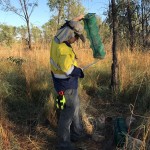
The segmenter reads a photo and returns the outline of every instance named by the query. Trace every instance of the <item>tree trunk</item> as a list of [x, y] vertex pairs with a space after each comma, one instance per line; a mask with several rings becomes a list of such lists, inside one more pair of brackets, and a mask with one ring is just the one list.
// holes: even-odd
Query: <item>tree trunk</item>
[[146, 20], [146, 31], [145, 42], [145, 46], [147, 46], [147, 48], [150, 47], [150, 39], [149, 41], [150, 35], [150, 31], [149, 27], [148, 18]]
[[133, 51], [134, 47], [134, 31], [132, 23], [132, 15], [130, 7], [130, 0], [128, 0], [127, 9], [128, 18], [129, 30], [130, 36], [129, 40], [130, 46], [130, 50]]
[[58, 15], [58, 19], [57, 24], [59, 28], [60, 21], [60, 17], [61, 13], [60, 7], [59, 5]]
[[57, 27], [58, 29], [61, 21], [63, 8], [64, 4], [64, 1], [59, 1], [58, 6], [58, 25]]
[[111, 83], [111, 87], [114, 92], [118, 92], [119, 88], [119, 72], [118, 65], [117, 50], [117, 29], [118, 25], [117, 16], [117, 10], [115, 2], [115, 0], [111, 0], [112, 4], [112, 11], [113, 27], [113, 40], [112, 47], [113, 61], [111, 69], [112, 70]]
[[28, 35], [28, 46], [30, 50], [32, 49], [31, 44], [31, 35], [30, 28], [29, 19], [26, 20], [27, 25]]
[[68, 1], [68, 5], [67, 14], [67, 19], [70, 20], [70, 9], [71, 3], [72, 2]]
[[144, 1], [142, 0], [141, 4], [142, 18], [142, 44], [144, 48], [145, 45], [145, 41], [144, 28]]
[[[27, 26], [28, 34], [28, 46], [31, 51], [31, 39], [30, 26], [29, 16], [28, 11], [26, 0], [23, 0], [23, 2], [24, 14]], [[20, 2], [22, 6], [22, 2], [20, 0]]]
[[[149, 40], [150, 36], [149, 38], [150, 32], [149, 24], [150, 20], [150, 10], [148, 7], [145, 11], [145, 18], [146, 16], [145, 21], [145, 48], [146, 46], [149, 47], [150, 45], [150, 41]], [[146, 1], [145, 4], [147, 7], [149, 6], [150, 2]]]

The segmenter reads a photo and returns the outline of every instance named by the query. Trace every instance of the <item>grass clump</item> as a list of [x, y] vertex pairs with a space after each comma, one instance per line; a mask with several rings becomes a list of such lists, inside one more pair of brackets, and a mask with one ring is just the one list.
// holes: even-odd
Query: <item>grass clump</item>
[[[14, 50], [9, 55], [6, 53], [4, 59], [0, 63], [0, 132], [0, 148], [6, 146], [5, 140], [8, 141], [9, 149], [48, 149], [50, 146], [53, 150], [56, 138], [56, 132], [55, 130], [57, 125], [56, 112], [54, 106], [54, 100], [55, 100], [53, 83], [51, 79], [49, 63], [49, 50], [43, 51], [30, 51], [28, 52], [20, 51], [18, 56]], [[121, 116], [131, 115], [131, 112], [129, 108], [129, 104], [135, 105], [134, 109], [134, 113], [143, 116], [148, 114], [150, 105], [149, 101], [150, 97], [150, 73], [149, 69], [150, 67], [149, 54], [136, 52], [132, 53], [128, 52], [119, 52], [118, 58], [119, 60], [119, 68], [120, 90], [117, 96], [114, 98], [113, 94], [110, 88], [111, 70], [111, 64], [112, 62], [111, 53], [108, 53], [105, 59], [100, 61], [86, 70], [84, 70], [85, 78], [79, 81], [79, 90], [84, 123], [87, 130], [91, 133], [93, 129], [88, 119], [91, 118], [96, 118], [103, 114], [106, 116], [116, 116], [123, 115]], [[83, 67], [94, 61], [91, 57], [91, 53], [86, 50], [78, 51], [80, 58], [79, 66]], [[148, 144], [149, 136], [149, 128], [147, 125], [145, 129], [145, 134], [139, 137]], [[45, 127], [44, 119], [48, 119], [48, 126]], [[143, 122], [143, 118], [139, 120], [138, 125]], [[146, 137], [144, 140], [140, 137]], [[145, 126], [148, 123], [144, 122]], [[22, 60], [27, 60], [22, 62]], [[21, 61], [21, 63], [17, 62]]]

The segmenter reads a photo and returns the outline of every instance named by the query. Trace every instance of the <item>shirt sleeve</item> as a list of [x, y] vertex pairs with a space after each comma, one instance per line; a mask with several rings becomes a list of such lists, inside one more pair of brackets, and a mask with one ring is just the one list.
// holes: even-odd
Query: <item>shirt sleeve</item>
[[74, 77], [84, 78], [84, 74], [81, 68], [79, 68], [75, 66], [74, 67], [74, 68], [72, 72], [70, 72], [72, 73], [68, 75]]

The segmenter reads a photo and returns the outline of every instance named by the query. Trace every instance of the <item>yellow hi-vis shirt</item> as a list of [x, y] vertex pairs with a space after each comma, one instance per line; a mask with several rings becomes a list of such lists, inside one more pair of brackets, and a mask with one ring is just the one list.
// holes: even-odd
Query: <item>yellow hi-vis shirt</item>
[[75, 55], [71, 47], [68, 46], [64, 43], [59, 44], [57, 43], [53, 40], [51, 45], [50, 56], [51, 71], [53, 72], [55, 78], [56, 77], [61, 78], [61, 76], [66, 76], [67, 79], [67, 75], [71, 74], [72, 70], [73, 72], [74, 66], [77, 66], [77, 61], [76, 63]]

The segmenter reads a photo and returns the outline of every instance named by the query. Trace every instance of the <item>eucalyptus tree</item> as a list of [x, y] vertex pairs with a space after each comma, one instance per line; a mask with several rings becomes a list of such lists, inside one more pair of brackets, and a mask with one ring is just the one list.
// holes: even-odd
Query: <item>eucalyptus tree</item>
[[34, 25], [31, 25], [32, 39], [35, 43], [41, 42], [42, 40], [42, 30], [38, 27]]
[[66, 5], [68, 1], [69, 3], [69, 0], [48, 0], [48, 5], [50, 9], [50, 11], [54, 11], [54, 10], [58, 11], [57, 17], [58, 15], [58, 17], [57, 21], [58, 27], [61, 22], [61, 20], [64, 15], [64, 8]]
[[49, 43], [54, 36], [57, 30], [57, 16], [53, 16], [53, 18], [51, 19], [46, 23], [42, 26], [43, 32], [43, 36], [46, 43]]
[[57, 13], [58, 14], [53, 16], [57, 17], [57, 27], [58, 27], [63, 23], [65, 19], [68, 20], [66, 19], [71, 19], [79, 15], [84, 14], [85, 10], [86, 9], [82, 6], [81, 1], [82, 0], [48, 0], [48, 5], [50, 9], [50, 11], [54, 11], [52, 12], [56, 11]]
[[12, 43], [14, 43], [16, 39], [17, 33], [16, 27], [12, 26], [4, 25], [6, 24], [1, 24], [0, 27], [0, 43], [3, 44], [8, 45], [6, 46], [11, 46]]
[[31, 38], [30, 23], [30, 16], [31, 16], [33, 12], [35, 7], [38, 6], [38, 0], [19, 0], [15, 1], [9, 0], [1, 0], [2, 3], [0, 4], [3, 6], [3, 10], [6, 11], [10, 11], [14, 13], [23, 19], [26, 23], [27, 27], [28, 37], [27, 42], [28, 40], [28, 46], [30, 50], [31, 48]]
[[141, 17], [142, 31], [142, 36], [143, 40], [142, 42], [144, 47], [148, 46], [149, 48], [150, 46], [150, 1], [148, 0], [141, 0]]
[[118, 64], [117, 51], [118, 35], [118, 24], [117, 15], [118, 11], [117, 13], [117, 8], [115, 0], [111, 0], [111, 5], [112, 9], [111, 7], [112, 13], [111, 12], [112, 16], [112, 20], [113, 36], [112, 51], [113, 59], [112, 68], [111, 66], [112, 71], [111, 82], [111, 87], [114, 93], [115, 92], [117, 93], [119, 89], [119, 71]]
[[27, 32], [25, 31], [27, 31], [27, 27], [22, 25], [18, 27], [17, 28], [17, 36], [19, 40], [20, 41], [25, 40], [27, 36]]
[[72, 0], [68, 1], [68, 2], [64, 9], [65, 15], [64, 14], [65, 18], [65, 19], [69, 20], [82, 14], [85, 14], [85, 7], [82, 5], [81, 0]]
[[[139, 6], [139, 1], [135, 0], [116, 0], [117, 11], [118, 29], [118, 34], [120, 41], [121, 49], [124, 42], [125, 44], [130, 46], [130, 50], [133, 51], [134, 47], [136, 44], [136, 43], [138, 36], [137, 36], [139, 32], [139, 20], [138, 16]], [[109, 23], [111, 30], [112, 28], [112, 16], [110, 15], [111, 13], [111, 3], [108, 11], [108, 15], [107, 22]]]

